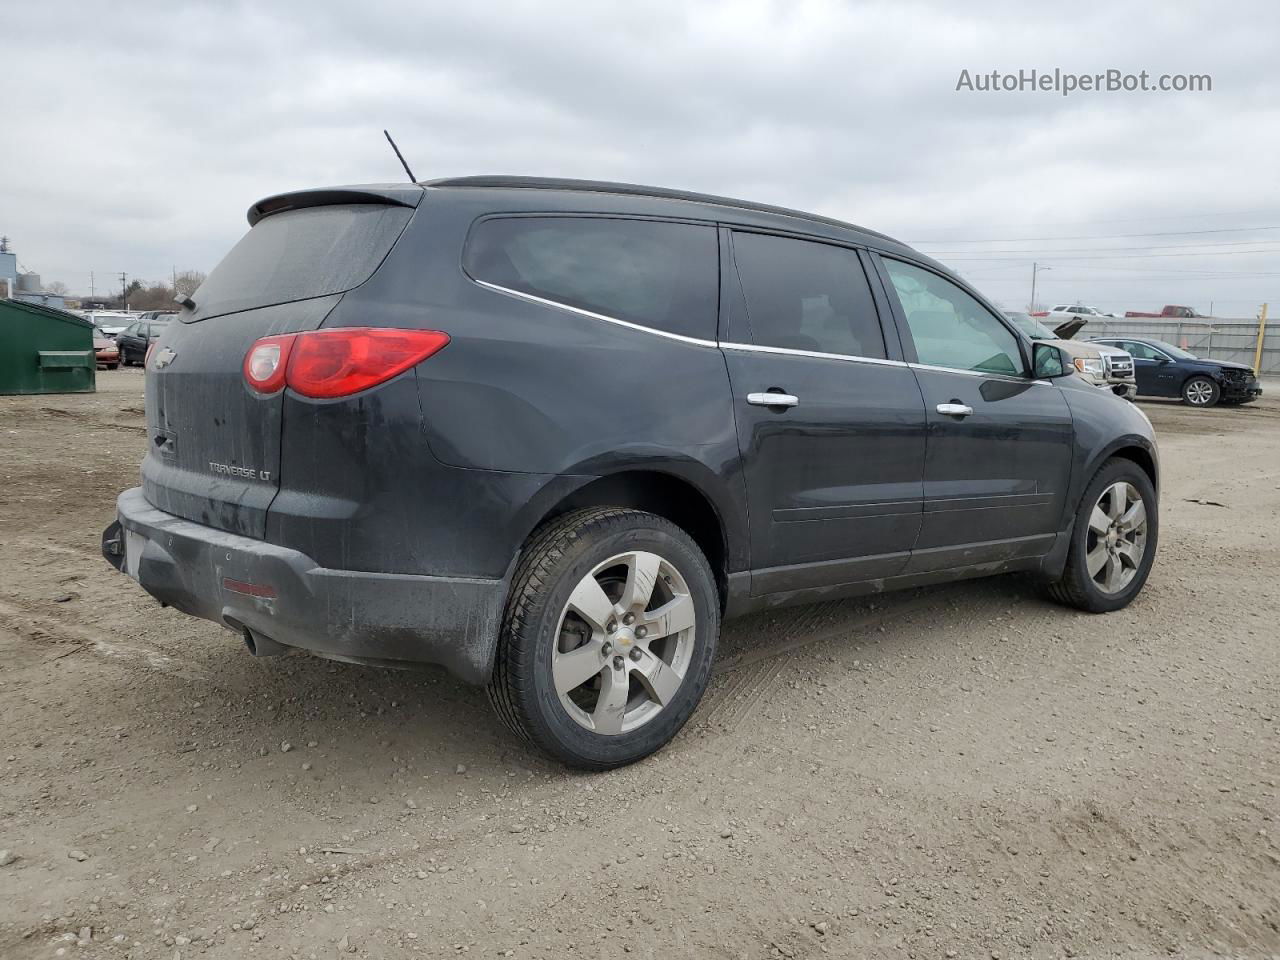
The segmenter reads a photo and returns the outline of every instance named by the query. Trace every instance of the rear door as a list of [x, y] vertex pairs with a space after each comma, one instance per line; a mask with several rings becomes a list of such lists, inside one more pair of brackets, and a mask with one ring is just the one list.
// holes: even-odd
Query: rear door
[[742, 231], [726, 232], [724, 297], [727, 335], [722, 342], [734, 397], [735, 414], [748, 491], [753, 595], [892, 576], [902, 570], [920, 528], [925, 419], [921, 394], [893, 336], [888, 344], [862, 260], [857, 250], [813, 240]]
[[164, 328], [152, 352], [145, 381], [149, 445], [142, 472], [145, 497], [156, 507], [190, 520], [251, 537], [264, 537], [267, 510], [278, 489], [284, 391], [267, 397], [247, 389], [242, 370], [245, 355], [256, 340], [265, 336], [316, 329], [346, 291], [370, 278], [403, 231], [412, 213], [412, 206], [390, 202], [352, 202], [350, 193], [341, 196], [349, 202], [303, 205], [313, 199], [304, 194], [299, 202], [258, 220], [194, 294], [195, 309], [185, 309]]
[[922, 525], [907, 572], [922, 572], [1041, 554], [1047, 550], [1062, 522], [1072, 463], [1073, 430], [1069, 408], [1055, 383], [1029, 379], [1019, 336], [991, 310], [949, 278], [921, 265], [885, 256], [877, 258], [899, 322], [903, 342], [924, 398], [928, 429], [924, 476]]

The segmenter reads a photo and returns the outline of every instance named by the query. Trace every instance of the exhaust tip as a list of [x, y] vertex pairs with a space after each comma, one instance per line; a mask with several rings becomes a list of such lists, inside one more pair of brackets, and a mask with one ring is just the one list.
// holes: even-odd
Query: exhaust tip
[[242, 637], [247, 650], [253, 657], [272, 657], [284, 655], [289, 649], [261, 633], [247, 627], [243, 629]]

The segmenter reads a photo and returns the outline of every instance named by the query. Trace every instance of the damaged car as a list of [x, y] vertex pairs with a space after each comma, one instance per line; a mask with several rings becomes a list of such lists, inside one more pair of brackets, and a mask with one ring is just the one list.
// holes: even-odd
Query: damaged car
[[1138, 408], [1078, 377], [1075, 356], [1057, 340], [1034, 341], [953, 271], [890, 236], [824, 216], [686, 191], [593, 181], [485, 176], [291, 192], [252, 205], [248, 230], [162, 332], [145, 360], [147, 439], [140, 486], [121, 492], [101, 546], [106, 560], [159, 602], [230, 629], [256, 657], [298, 652], [377, 666], [440, 665], [465, 682], [486, 686], [497, 713], [517, 735], [571, 766], [600, 771], [638, 760], [667, 744], [692, 716], [710, 680], [722, 621], [752, 611], [1013, 572], [1032, 573], [1059, 603], [1100, 614], [1127, 606], [1143, 588], [1158, 548], [1159, 457], [1151, 424]]

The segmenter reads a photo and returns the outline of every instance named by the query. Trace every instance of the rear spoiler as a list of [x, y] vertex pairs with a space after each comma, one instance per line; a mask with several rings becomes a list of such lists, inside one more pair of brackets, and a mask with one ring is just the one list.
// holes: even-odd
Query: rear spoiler
[[251, 227], [264, 218], [281, 212], [315, 206], [361, 204], [373, 204], [392, 205], [417, 208], [425, 189], [415, 184], [374, 184], [343, 187], [314, 189], [277, 194], [261, 200], [251, 206], [247, 212], [247, 218]]

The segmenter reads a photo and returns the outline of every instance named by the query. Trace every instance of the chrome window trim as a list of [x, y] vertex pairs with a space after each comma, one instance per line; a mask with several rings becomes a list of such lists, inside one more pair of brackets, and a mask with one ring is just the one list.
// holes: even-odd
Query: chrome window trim
[[808, 357], [822, 359], [832, 359], [850, 362], [890, 366], [907, 367], [907, 363], [895, 360], [805, 350], [725, 341], [721, 341], [719, 345], [722, 349], [783, 355]]
[[717, 347], [717, 342], [669, 332], [576, 307], [475, 278], [469, 278], [475, 283], [485, 288], [530, 302], [536, 303], [616, 325], [626, 328], [693, 345], [705, 347]]
[[1032, 379], [1022, 376], [1001, 374], [960, 368], [953, 368], [935, 365], [918, 363], [909, 363], [905, 365], [915, 369], [938, 372], [952, 373], [989, 379], [994, 379], [1009, 382], [1037, 385], [1050, 385], [1049, 381], [1037, 379]]
[[716, 347], [727, 350], [838, 360], [848, 362], [934, 371], [1038, 385], [1049, 385], [1048, 381], [1015, 376], [887, 359], [724, 341], [713, 341], [676, 334], [576, 307], [478, 279], [470, 278], [477, 285], [509, 296], [620, 326], [632, 330], [702, 347]]

